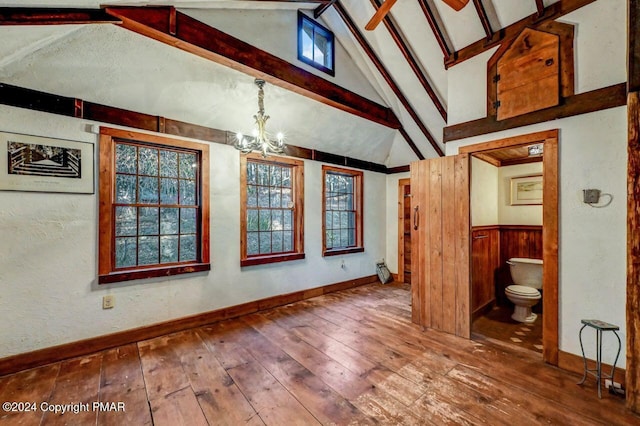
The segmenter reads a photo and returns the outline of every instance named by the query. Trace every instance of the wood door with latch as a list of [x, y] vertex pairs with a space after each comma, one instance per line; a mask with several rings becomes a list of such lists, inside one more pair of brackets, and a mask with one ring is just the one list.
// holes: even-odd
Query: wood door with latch
[[558, 35], [526, 28], [517, 38], [497, 63], [497, 101], [495, 105], [497, 109], [497, 121], [558, 105], [560, 101], [560, 39]]
[[411, 163], [411, 201], [412, 223], [411, 233], [412, 249], [412, 321], [419, 325], [443, 331], [466, 338], [470, 338], [470, 229], [469, 154], [458, 155], [419, 161]]

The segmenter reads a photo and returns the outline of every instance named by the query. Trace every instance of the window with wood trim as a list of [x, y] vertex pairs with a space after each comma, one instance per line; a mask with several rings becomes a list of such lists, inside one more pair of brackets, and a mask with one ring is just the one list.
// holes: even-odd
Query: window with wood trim
[[330, 166], [323, 166], [323, 256], [336, 255], [364, 251], [362, 231], [363, 215], [363, 172]]
[[209, 270], [209, 145], [129, 131], [101, 128], [100, 145], [100, 178], [99, 283], [107, 283]]
[[263, 158], [260, 154], [252, 153], [241, 156], [241, 266], [246, 266], [300, 259], [305, 257], [303, 245], [303, 202], [304, 198], [303, 175], [304, 161], [280, 157]]

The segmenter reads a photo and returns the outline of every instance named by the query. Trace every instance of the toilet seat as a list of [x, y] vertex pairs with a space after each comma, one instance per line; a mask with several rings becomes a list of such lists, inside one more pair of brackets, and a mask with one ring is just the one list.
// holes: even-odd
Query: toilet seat
[[511, 285], [506, 288], [504, 292], [510, 293], [519, 297], [526, 298], [540, 298], [541, 296], [540, 292], [536, 289], [531, 287], [519, 285]]

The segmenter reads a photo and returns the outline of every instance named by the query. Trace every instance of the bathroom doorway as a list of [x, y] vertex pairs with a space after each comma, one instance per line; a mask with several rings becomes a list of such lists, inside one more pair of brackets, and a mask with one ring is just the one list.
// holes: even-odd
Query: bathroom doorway
[[[558, 130], [553, 130], [509, 138], [460, 148], [458, 152], [471, 154], [471, 213], [472, 219], [471, 240], [471, 282], [470, 286], [472, 314], [472, 338], [498, 341], [538, 352], [546, 362], [558, 365], [558, 158], [557, 154]], [[507, 295], [506, 287], [512, 284], [509, 265], [505, 262], [511, 257], [543, 259], [541, 301], [531, 309], [539, 318], [529, 323], [512, 320], [514, 306]], [[529, 181], [542, 185], [542, 200], [526, 200], [522, 202], [511, 198], [511, 183]], [[482, 188], [489, 188], [492, 180], [499, 187], [483, 192]], [[536, 152], [541, 147], [542, 153]]]

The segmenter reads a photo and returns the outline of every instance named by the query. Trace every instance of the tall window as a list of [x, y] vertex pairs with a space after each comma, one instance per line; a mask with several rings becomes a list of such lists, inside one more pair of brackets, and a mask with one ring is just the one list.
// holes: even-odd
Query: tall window
[[363, 172], [329, 166], [323, 166], [323, 255], [326, 256], [364, 251], [362, 232], [363, 214]]
[[335, 75], [334, 70], [334, 36], [332, 32], [299, 11], [298, 16], [298, 59], [322, 71], [331, 75]]
[[99, 282], [104, 283], [206, 270], [210, 269], [209, 260], [208, 145], [151, 135], [103, 128], [101, 132], [100, 145], [101, 160], [100, 169], [100, 217]]
[[259, 154], [248, 154], [241, 157], [241, 266], [246, 266], [304, 258], [303, 241], [303, 161], [281, 157], [265, 159]]

